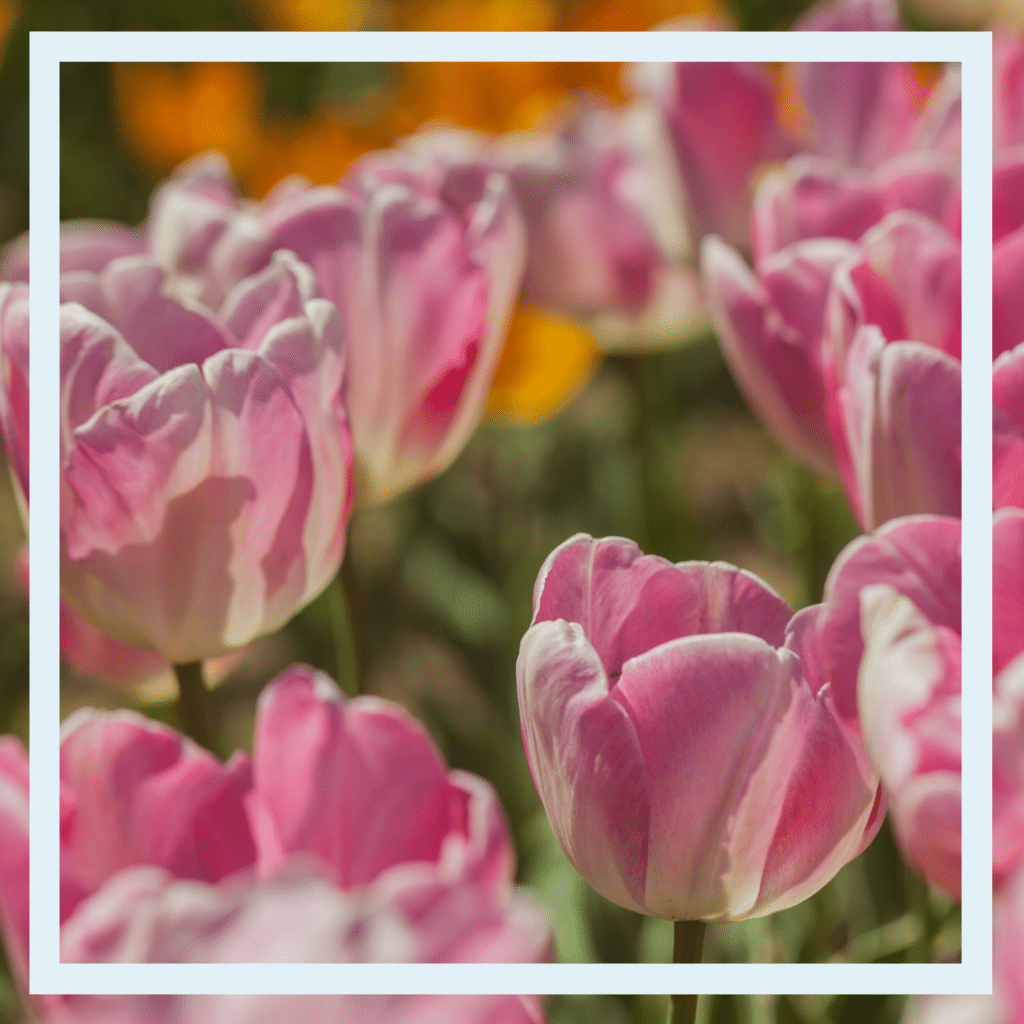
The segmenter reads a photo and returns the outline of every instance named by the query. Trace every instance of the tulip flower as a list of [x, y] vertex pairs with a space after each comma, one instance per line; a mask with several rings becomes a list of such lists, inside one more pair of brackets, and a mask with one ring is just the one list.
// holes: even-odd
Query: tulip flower
[[995, 513], [993, 527], [993, 875], [995, 884], [1003, 883], [1024, 861], [1024, 850], [1020, 841], [1024, 831], [1024, 589], [1020, 569], [1024, 555], [1024, 509], [1004, 508]]
[[706, 293], [722, 351], [738, 383], [773, 434], [793, 456], [822, 473], [834, 473], [835, 463], [826, 412], [826, 399], [820, 348], [826, 300], [833, 271], [853, 250], [853, 245], [838, 238], [816, 238], [792, 244], [760, 261], [755, 276], [738, 253], [715, 236], [704, 240], [702, 266]]
[[149, 255], [116, 260], [99, 273], [62, 274], [61, 559], [62, 592], [73, 609], [114, 640], [154, 650], [176, 664], [222, 654], [282, 625], [327, 584], [340, 563], [351, 502], [351, 454], [341, 394], [345, 360], [341, 323], [332, 305], [318, 297], [309, 270], [282, 252], [266, 270], [237, 284], [217, 316], [193, 301], [174, 297], [166, 271]]
[[953, 236], [935, 223], [914, 213], [892, 214], [870, 231], [833, 275], [822, 350], [832, 445], [851, 504], [865, 530], [893, 518], [921, 512], [960, 515], [960, 248]]
[[[814, 120], [819, 150], [849, 166], [872, 167], [909, 148], [916, 115], [909, 64], [901, 62], [851, 62], [807, 63], [799, 67], [802, 96]], [[892, 0], [839, 0], [833, 4], [816, 6], [795, 26], [801, 31], [894, 31], [900, 27], [897, 8]]]
[[393, 152], [368, 155], [343, 179], [340, 189], [314, 188], [296, 179], [286, 181], [264, 203], [263, 220], [277, 245], [291, 248], [313, 268], [324, 294], [337, 304], [345, 325], [350, 360], [345, 395], [356, 450], [357, 496], [362, 503], [382, 502], [442, 472], [461, 451], [482, 415], [521, 281], [525, 249], [523, 227], [504, 177], [480, 168], [449, 169], [440, 162]]
[[997, 509], [1009, 506], [1024, 508], [1024, 341], [1011, 351], [1006, 351], [996, 359], [993, 369], [993, 507]]
[[0, 287], [0, 425], [15, 485], [15, 492], [23, 518], [26, 523], [29, 494], [29, 295], [27, 285], [3, 283]]
[[1024, 36], [1017, 32], [1004, 30], [993, 33], [993, 139], [994, 151], [998, 154], [1010, 148], [1024, 144]]
[[993, 352], [996, 357], [1024, 343], [1024, 300], [1020, 292], [1020, 283], [1024, 276], [1024, 207], [1020, 190], [1024, 188], [1024, 146], [1015, 160], [1002, 163], [993, 176], [994, 227], [993, 268]]
[[960, 894], [960, 703], [961, 681], [960, 640], [961, 574], [959, 519], [936, 516], [914, 516], [887, 522], [872, 535], [857, 538], [839, 555], [826, 580], [823, 609], [816, 623], [817, 644], [823, 671], [832, 681], [837, 706], [844, 711], [856, 706], [869, 753], [889, 797], [897, 837], [906, 856], [919, 872], [955, 899]]
[[759, 68], [748, 64], [686, 62], [673, 64], [644, 64], [634, 66], [632, 87], [659, 109], [672, 145], [682, 183], [691, 235], [697, 243], [709, 234], [717, 234], [735, 247], [746, 248], [752, 175], [762, 165], [783, 160], [793, 154], [795, 146], [786, 135], [779, 120], [771, 87]]
[[598, 541], [581, 533], [562, 544], [546, 560], [535, 584], [532, 623], [521, 644], [516, 670], [522, 732], [532, 776], [558, 841], [577, 870], [603, 896], [634, 911], [675, 920], [734, 920], [760, 916], [795, 904], [816, 892], [871, 841], [881, 822], [877, 783], [852, 718], [841, 715], [806, 643], [815, 610], [794, 618], [787, 604], [758, 578], [724, 563], [670, 563], [616, 537]]
[[[303, 666], [292, 666], [265, 690], [258, 704], [253, 758], [238, 752], [226, 765], [176, 731], [129, 711], [79, 711], [63, 724], [61, 747], [61, 947], [65, 962], [351, 961], [448, 962], [537, 961], [551, 954], [550, 923], [538, 904], [511, 887], [515, 864], [505, 818], [489, 783], [466, 772], [448, 770], [422, 728], [401, 708], [373, 697], [346, 700], [327, 676]], [[8, 737], [0, 740], [0, 920], [18, 981], [27, 982], [28, 762], [22, 745]], [[54, 997], [35, 1006], [45, 1021], [151, 1020], [149, 1000]], [[236, 997], [207, 1001], [189, 997], [160, 1008], [158, 1020], [195, 1021], [215, 1006], [239, 1022], [265, 1020], [268, 1007], [294, 1005]], [[408, 1000], [411, 1021], [504, 1020], [485, 1004], [466, 999], [465, 1018], [458, 1002], [435, 1007]], [[536, 1005], [528, 1000], [509, 1020], [540, 1020]], [[345, 999], [323, 1003], [319, 1012], [356, 1013]], [[297, 1001], [293, 1018], [317, 1004]]]

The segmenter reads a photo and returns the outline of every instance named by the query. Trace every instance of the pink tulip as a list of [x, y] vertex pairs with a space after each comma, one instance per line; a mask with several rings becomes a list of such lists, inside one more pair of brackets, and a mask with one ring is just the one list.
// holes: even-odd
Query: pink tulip
[[1024, 343], [1024, 299], [1021, 295], [1020, 284], [1024, 277], [1024, 203], [1021, 198], [1024, 187], [1024, 146], [1015, 159], [996, 168], [993, 180], [994, 223], [993, 274], [993, 352], [996, 357]]
[[1013, 31], [995, 31], [993, 38], [993, 143], [996, 154], [1024, 143], [1024, 37]]
[[905, 212], [890, 215], [866, 235], [854, 252], [833, 274], [823, 345], [823, 362], [833, 447], [849, 498], [865, 530], [891, 519], [920, 512], [960, 515], [960, 246], [946, 230], [919, 215]]
[[954, 898], [960, 894], [960, 697], [961, 687], [960, 626], [961, 576], [959, 520], [951, 517], [915, 516], [888, 522], [873, 535], [858, 538], [845, 548], [832, 567], [825, 585], [825, 601], [815, 629], [823, 673], [831, 680], [836, 705], [843, 714], [856, 705], [867, 748], [889, 796], [896, 833], [904, 853], [919, 872]]
[[[801, 92], [816, 125], [818, 149], [848, 166], [875, 167], [886, 159], [907, 149], [912, 137], [916, 113], [909, 67], [907, 63], [867, 62], [811, 63], [800, 65]], [[798, 23], [797, 28], [810, 31], [892, 31], [899, 28], [898, 10], [892, 0], [839, 0], [829, 5], [816, 7]]]
[[[61, 748], [61, 948], [65, 962], [339, 961], [448, 962], [537, 961], [551, 955], [550, 922], [536, 902], [511, 886], [515, 861], [504, 816], [488, 783], [463, 771], [449, 771], [417, 722], [396, 706], [369, 696], [346, 702], [329, 677], [297, 665], [268, 686], [258, 706], [253, 764], [240, 752], [226, 765], [173, 730], [129, 711], [76, 713], [64, 726]], [[294, 1020], [356, 1020], [374, 1001], [191, 997], [173, 1000], [59, 997], [35, 1003], [46, 1022], [210, 1020], [263, 1021], [274, 1006]], [[0, 921], [19, 982], [27, 980], [28, 763], [20, 743], [5, 737], [0, 747]], [[411, 1022], [504, 1021], [499, 1005], [516, 1021], [541, 1021], [535, 1001], [408, 999], [385, 1005]]]
[[684, 215], [684, 204], [671, 147], [656, 111], [646, 102], [637, 102], [621, 113], [594, 104], [578, 112], [554, 134], [501, 146], [501, 160], [527, 224], [528, 256], [524, 292], [536, 301], [587, 319], [598, 343], [607, 351], [631, 351], [695, 335], [707, 325]]
[[332, 305], [319, 298], [309, 270], [282, 252], [267, 269], [235, 286], [218, 315], [191, 300], [175, 298], [167, 273], [148, 255], [115, 260], [100, 273], [62, 274], [62, 591], [73, 608], [114, 640], [156, 651], [174, 663], [214, 656], [279, 627], [324, 587], [340, 564], [351, 501], [351, 454], [341, 392], [345, 362], [341, 324]]
[[847, 167], [818, 155], [803, 154], [764, 174], [754, 197], [751, 219], [751, 246], [757, 261], [797, 241], [818, 237], [831, 237], [857, 241], [888, 213], [910, 209], [948, 226], [959, 221], [959, 168], [946, 157], [928, 151], [902, 154], [869, 171]]
[[[145, 251], [145, 241], [141, 231], [113, 222], [93, 220], [63, 222], [60, 231], [60, 272], [87, 271], [99, 273], [107, 264], [120, 257], [139, 254]], [[29, 234], [25, 233], [6, 246], [0, 256], [0, 281], [29, 283]]]
[[705, 240], [702, 252], [702, 270], [710, 309], [722, 350], [737, 382], [774, 435], [792, 455], [820, 472], [833, 473], [835, 466], [826, 412], [820, 348], [826, 298], [833, 270], [854, 249], [852, 245], [837, 238], [812, 239], [791, 245], [759, 261], [755, 277], [738, 253], [714, 236]]
[[489, 784], [466, 772], [449, 771], [420, 725], [389, 702], [368, 696], [347, 702], [327, 675], [297, 665], [283, 674], [261, 694], [255, 727], [254, 788], [248, 804], [264, 875], [295, 853], [315, 854], [343, 889], [368, 884], [392, 867], [408, 862], [429, 863], [440, 878], [468, 878], [496, 886], [509, 884], [514, 874], [514, 857], [504, 815]]
[[739, 919], [759, 916], [793, 905], [817, 891], [870, 842], [880, 824], [877, 783], [852, 721], [839, 714], [806, 640], [815, 609], [794, 618], [786, 603], [756, 577], [723, 563], [670, 563], [656, 556], [644, 556], [632, 542], [616, 538], [597, 541], [582, 533], [565, 542], [546, 559], [535, 586], [533, 620], [520, 646], [517, 679], [523, 737], [533, 778], [558, 841], [575, 867], [600, 894], [625, 907], [669, 919]]
[[788, 158], [796, 148], [782, 130], [770, 85], [759, 68], [747, 64], [686, 62], [674, 64], [644, 64], [634, 68], [634, 88], [657, 106], [673, 146], [684, 191], [691, 234], [696, 243], [709, 234], [717, 234], [735, 247], [746, 248], [752, 177], [759, 166]]
[[16, 487], [15, 491], [23, 514], [28, 507], [29, 493], [29, 296], [27, 284], [0, 284], [0, 426]]
[[993, 242], [998, 243], [1006, 236], [1024, 227], [1024, 145], [1011, 150], [1001, 157], [995, 159], [993, 173]]
[[1024, 509], [1004, 508], [995, 514], [993, 528], [993, 807], [993, 876], [996, 884], [1003, 882], [1024, 860], [1021, 838], [1024, 833], [1024, 583], [1020, 574], [1024, 554]]
[[1005, 352], [996, 359], [993, 370], [993, 507], [997, 509], [1009, 506], [1024, 508], [1024, 341], [1012, 350]]
[[261, 217], [276, 245], [290, 248], [311, 266], [325, 295], [338, 305], [348, 338], [349, 367], [345, 395], [356, 452], [358, 500], [365, 503], [382, 502], [442, 472], [461, 451], [481, 416], [521, 282], [525, 253], [524, 230], [505, 178], [484, 168], [450, 168], [443, 162], [393, 151], [366, 156], [336, 188], [314, 188], [295, 178], [282, 183], [265, 202]]

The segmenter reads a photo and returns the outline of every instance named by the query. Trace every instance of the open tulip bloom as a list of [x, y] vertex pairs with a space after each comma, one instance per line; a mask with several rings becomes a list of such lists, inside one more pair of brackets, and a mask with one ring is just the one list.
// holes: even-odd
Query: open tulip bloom
[[794, 615], [786, 603], [757, 577], [724, 563], [687, 562], [675, 565], [620, 538], [597, 540], [580, 533], [557, 548], [545, 561], [535, 586], [532, 624], [521, 642], [517, 673], [522, 733], [533, 778], [557, 839], [573, 865], [596, 890], [617, 904], [646, 914], [676, 920], [736, 920], [764, 915], [793, 905], [813, 894], [868, 845], [881, 825], [885, 806], [852, 709], [841, 710], [821, 669], [814, 629], [821, 605]]

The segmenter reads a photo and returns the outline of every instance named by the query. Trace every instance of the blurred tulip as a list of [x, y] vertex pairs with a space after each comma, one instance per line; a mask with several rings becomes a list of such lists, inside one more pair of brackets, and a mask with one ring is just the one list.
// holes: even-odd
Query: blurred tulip
[[[992, 257], [993, 291], [993, 355], [998, 356], [1024, 343], [1024, 300], [1020, 286], [1024, 276], [1024, 204], [1015, 189], [1024, 188], [1024, 147], [1009, 176], [996, 173], [993, 183], [995, 229], [1003, 229], [1002, 233], [996, 233]], [[1003, 201], [1008, 190], [1014, 195], [1009, 202]], [[1008, 208], [1011, 202], [1021, 207], [1012, 211]], [[1009, 170], [1004, 164], [1003, 171]]]
[[921, 512], [960, 515], [960, 434], [961, 370], [960, 248], [955, 238], [939, 225], [915, 213], [893, 213], [872, 229], [833, 274], [823, 342], [823, 365], [833, 450], [850, 500], [863, 527], [869, 530], [890, 519]]
[[[799, 69], [803, 97], [816, 127], [817, 149], [845, 165], [870, 168], [907, 149], [911, 141], [916, 114], [909, 64], [902, 62], [860, 61], [802, 64]], [[893, 0], [839, 0], [827, 5], [817, 5], [797, 24], [796, 29], [811, 31], [893, 31], [900, 28], [898, 11]]]
[[338, 188], [312, 188], [295, 178], [285, 182], [266, 199], [261, 216], [277, 247], [291, 248], [312, 267], [325, 296], [337, 304], [346, 328], [349, 364], [345, 395], [356, 453], [357, 499], [365, 505], [384, 501], [443, 472], [460, 452], [482, 416], [521, 282], [525, 252], [524, 230], [505, 177], [478, 166], [449, 167], [442, 161], [395, 151], [370, 155], [356, 165]]
[[29, 497], [29, 292], [27, 284], [0, 283], [0, 426], [23, 520], [27, 524], [27, 512]]
[[660, 112], [673, 147], [682, 181], [690, 233], [697, 244], [708, 234], [717, 234], [739, 249], [747, 246], [751, 188], [754, 173], [760, 166], [790, 157], [795, 147], [782, 130], [769, 82], [760, 69], [748, 64], [687, 62], [674, 64], [642, 64], [633, 66], [633, 89], [653, 102]]
[[996, 31], [993, 35], [993, 137], [994, 152], [998, 154], [1009, 148], [1024, 144], [1024, 37], [1019, 32], [1007, 31]]
[[[531, 898], [511, 887], [516, 862], [503, 812], [489, 783], [464, 771], [449, 771], [419, 724], [397, 706], [373, 697], [347, 701], [328, 677], [303, 666], [292, 666], [264, 691], [257, 710], [253, 760], [238, 752], [226, 765], [172, 729], [129, 711], [80, 711], [64, 723], [61, 744], [61, 939], [63, 960], [83, 962], [335, 961], [458, 962], [537, 961], [551, 954], [551, 929], [546, 914]], [[22, 746], [10, 737], [0, 741], [0, 916], [9, 955], [21, 982], [27, 981], [28, 763]], [[57, 997], [36, 1005], [45, 1020], [147, 1019], [147, 1004], [118, 997], [100, 1014], [100, 1000]], [[155, 1019], [197, 1022], [213, 1004], [184, 1000], [165, 1005]], [[238, 1021], [266, 1020], [261, 1002], [224, 1000], [223, 1010]], [[488, 1007], [468, 1000], [469, 1020], [492, 1020]], [[443, 1020], [438, 1007], [423, 1006], [423, 1020]], [[321, 1012], [350, 1008], [342, 1001], [324, 1003]]]
[[888, 794], [897, 836], [914, 868], [955, 899], [960, 895], [960, 849], [961, 535], [959, 519], [937, 516], [914, 516], [887, 522], [872, 535], [857, 538], [840, 553], [826, 581], [822, 610], [814, 630], [823, 673], [831, 680], [836, 706], [844, 713], [856, 705], [868, 751]]
[[1005, 352], [996, 359], [993, 370], [993, 507], [997, 509], [1009, 506], [1024, 508], [1024, 341], [1014, 349]]
[[1001, 884], [1024, 860], [1021, 838], [1024, 833], [1024, 582], [1020, 573], [1024, 558], [1024, 509], [1004, 508], [995, 513], [993, 527], [993, 865], [994, 883]]
[[345, 361], [340, 320], [331, 304], [317, 297], [310, 271], [284, 252], [264, 272], [239, 282], [218, 315], [190, 300], [174, 298], [167, 273], [148, 255], [116, 260], [100, 274], [62, 274], [62, 424], [61, 578], [63, 594], [78, 613], [116, 640], [154, 650], [175, 663], [192, 662], [228, 651], [280, 626], [324, 587], [340, 565], [351, 500], [351, 453], [340, 393]]
[[756, 577], [723, 563], [670, 563], [616, 537], [598, 541], [580, 533], [563, 544], [546, 559], [534, 589], [534, 619], [521, 644], [517, 672], [522, 732], [533, 777], [557, 839], [574, 866], [598, 892], [624, 907], [664, 918], [718, 920], [757, 917], [792, 905], [812, 895], [867, 846], [880, 825], [877, 784], [853, 722], [840, 717], [812, 656], [804, 662], [807, 612], [795, 620], [787, 604]]
[[998, 243], [1012, 233], [1024, 227], [1024, 145], [1013, 149], [995, 160], [993, 174], [993, 242]]
[[947, 226], [959, 218], [959, 171], [946, 157], [932, 153], [910, 153], [899, 156], [870, 171], [846, 167], [812, 154], [802, 154], [781, 167], [769, 170], [761, 180], [754, 197], [751, 219], [751, 246], [756, 262], [799, 240], [822, 237], [841, 238], [856, 242], [887, 214], [899, 210], [913, 210]]
[[825, 407], [825, 393], [820, 352], [824, 314], [829, 285], [834, 268], [854, 250], [852, 245], [837, 238], [817, 238], [795, 243], [761, 260], [754, 275], [738, 253], [715, 236], [704, 241], [702, 265], [705, 291], [722, 350], [737, 382], [776, 438], [795, 457], [823, 474], [836, 471]]

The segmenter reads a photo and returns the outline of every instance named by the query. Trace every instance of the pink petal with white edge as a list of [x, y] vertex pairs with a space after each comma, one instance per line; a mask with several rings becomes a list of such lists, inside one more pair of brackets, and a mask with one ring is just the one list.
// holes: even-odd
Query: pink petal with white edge
[[249, 801], [264, 874], [272, 873], [289, 853], [305, 852], [317, 855], [339, 885], [346, 889], [369, 883], [391, 867], [412, 861], [429, 865], [443, 877], [471, 877], [496, 883], [509, 881], [514, 869], [514, 856], [503, 815], [491, 787], [472, 776], [449, 772], [421, 726], [395, 705], [368, 696], [348, 702], [327, 675], [296, 665], [277, 679], [261, 694], [255, 730], [254, 791]]
[[673, 145], [688, 207], [687, 213], [695, 243], [710, 233], [720, 235], [731, 245], [747, 248], [750, 184], [756, 170], [764, 164], [787, 158], [795, 149], [779, 123], [770, 86], [759, 68], [741, 63], [689, 63], [640, 65], [636, 74], [636, 87], [661, 109]]
[[831, 441], [824, 409], [825, 400], [819, 353], [823, 313], [832, 269], [848, 252], [848, 245], [838, 240], [814, 240], [789, 247], [758, 264], [759, 279], [753, 275], [737, 253], [715, 237], [706, 239], [702, 248], [702, 268], [709, 305], [723, 351], [745, 394], [785, 447], [799, 459], [822, 473], [834, 472]]
[[833, 436], [837, 449], [845, 445], [850, 461], [843, 478], [864, 529], [870, 530], [891, 519], [917, 513], [959, 515], [961, 499], [961, 366], [958, 360], [923, 344], [911, 341], [886, 343], [877, 327], [865, 325], [855, 335], [846, 363], [846, 382], [837, 395], [842, 412], [844, 436]]
[[858, 676], [858, 708], [868, 750], [890, 797], [896, 832], [905, 853], [919, 872], [953, 898], [960, 896], [961, 652], [959, 632], [929, 621], [911, 599], [887, 584], [870, 584], [860, 591], [861, 630], [866, 642]]
[[845, 547], [831, 568], [824, 588], [824, 605], [814, 627], [822, 681], [829, 681], [839, 714], [850, 724], [857, 723], [857, 672], [865, 649], [861, 631], [861, 591], [869, 585], [886, 585], [909, 598], [930, 622], [959, 633], [961, 601], [961, 534], [959, 518], [922, 515], [892, 521], [881, 526], [873, 535], [859, 537]]
[[1024, 651], [1024, 575], [1020, 569], [1024, 564], [1024, 510], [1017, 508], [1002, 508], [994, 514], [993, 525], [993, 671], [998, 673]]
[[562, 544], [545, 560], [535, 585], [533, 623], [560, 619], [581, 624], [610, 678], [618, 675], [626, 661], [658, 645], [687, 635], [746, 631], [774, 646], [781, 646], [792, 610], [780, 596], [754, 575], [724, 563], [687, 562], [675, 565], [660, 557], [643, 554], [634, 542], [620, 538], [595, 539], [580, 533]]
[[[81, 885], [80, 898], [99, 889], [110, 878], [133, 864], [153, 864], [180, 878], [217, 881], [254, 864], [256, 853], [242, 801], [252, 782], [248, 756], [238, 753], [226, 764], [171, 729], [127, 710], [101, 714], [86, 708], [64, 722], [61, 746], [62, 820], [61, 833], [62, 867]], [[72, 914], [76, 904], [62, 899], [62, 920]]]
[[993, 507], [997, 509], [1004, 507], [1024, 507], [1024, 342], [1012, 350], [1005, 352], [996, 359], [993, 370]]

